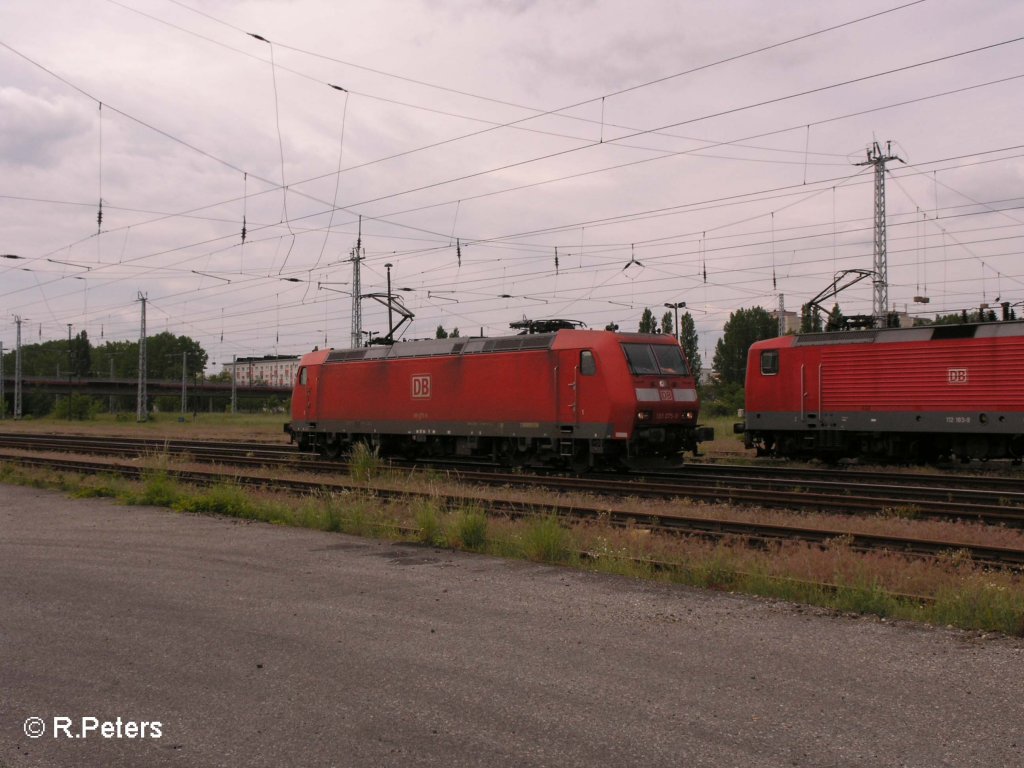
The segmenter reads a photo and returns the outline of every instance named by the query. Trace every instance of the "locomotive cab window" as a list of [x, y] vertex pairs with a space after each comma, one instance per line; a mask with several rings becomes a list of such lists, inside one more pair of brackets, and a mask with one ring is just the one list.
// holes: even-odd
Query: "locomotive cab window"
[[579, 369], [581, 375], [591, 376], [596, 374], [596, 362], [592, 351], [588, 350], [583, 350], [580, 354], [580, 365]]
[[778, 350], [765, 350], [760, 353], [760, 368], [762, 375], [776, 375], [779, 371], [779, 354]]
[[659, 368], [659, 372], [663, 374], [680, 375], [687, 375], [689, 372], [685, 361], [679, 347], [672, 345], [653, 345], [652, 349]]
[[308, 380], [307, 377], [307, 369], [303, 367], [299, 370], [298, 383], [301, 385], [306, 385]]
[[626, 355], [630, 370], [633, 375], [688, 375], [688, 369], [679, 347], [673, 345], [621, 344]]

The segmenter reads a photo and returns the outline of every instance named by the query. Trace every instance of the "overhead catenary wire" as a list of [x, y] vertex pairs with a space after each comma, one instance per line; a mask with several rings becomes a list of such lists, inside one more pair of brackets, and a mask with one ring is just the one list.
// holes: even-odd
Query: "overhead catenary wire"
[[[333, 212], [337, 205], [333, 206], [328, 206], [327, 210], [331, 211], [331, 216], [332, 218], [326, 229], [322, 228], [312, 228], [308, 231], [312, 232], [315, 231], [319, 231], [324, 234], [325, 240], [329, 235], [329, 233], [333, 230], [334, 226]], [[550, 241], [547, 243], [538, 243], [537, 247], [546, 247], [548, 248], [552, 247], [552, 242], [558, 242], [556, 241]], [[296, 219], [291, 216], [287, 216], [287, 221], [294, 224], [299, 219]], [[528, 253], [524, 253], [523, 258], [528, 259], [529, 257]], [[580, 251], [581, 259], [584, 251], [581, 246]], [[807, 146], [805, 142], [805, 157], [806, 159]], [[280, 272], [284, 274], [284, 267], [283, 265]], [[833, 188], [833, 202], [835, 197], [835, 192]], [[835, 221], [837, 217], [833, 214], [833, 221]], [[300, 230], [296, 227], [296, 234], [298, 234]], [[334, 203], [337, 204], [337, 197], [335, 197]], [[553, 247], [557, 248], [559, 246], [555, 243]], [[704, 264], [703, 268], [706, 272], [706, 264]], [[629, 238], [633, 240], [637, 240], [640, 238]], [[487, 246], [480, 245], [476, 247], [485, 247]], [[344, 223], [340, 226], [344, 227], [346, 225]], [[495, 241], [495, 246], [499, 243]], [[550, 260], [550, 255], [546, 256]], [[307, 265], [303, 265], [303, 270]], [[550, 254], [550, 250], [546, 252]], [[580, 227], [582, 232], [583, 227]], [[237, 227], [234, 231], [237, 232]], [[685, 229], [681, 227], [680, 230]], [[248, 195], [244, 196], [248, 198]], [[454, 225], [453, 227], [453, 233], [454, 231]], [[580, 266], [582, 267], [582, 262]], [[127, 229], [126, 234], [127, 236]]]
[[[1, 46], [3, 44], [1, 43], [0, 43]], [[404, 194], [408, 194], [406, 193], [401, 193]], [[204, 154], [206, 154], [205, 152]], [[958, 54], [957, 53], [957, 55], [958, 55]], [[944, 58], [944, 57], [943, 56], [943, 58]], [[445, 181], [445, 183], [446, 183], [446, 182]]]
[[[873, 13], [769, 44], [741, 53], [732, 55], [678, 72], [665, 75], [552, 110], [544, 110], [432, 83], [342, 60], [278, 42], [281, 47], [384, 76], [480, 100], [531, 111], [532, 116], [504, 124], [499, 127], [510, 127], [526, 120], [553, 115], [560, 115], [572, 109], [602, 100], [602, 116], [601, 123], [603, 127], [603, 99], [621, 95], [707, 70], [832, 32], [869, 21], [922, 4], [929, 0], [913, 0], [905, 3]], [[239, 27], [193, 7], [179, 0], [170, 0], [175, 4], [240, 33], [251, 34]], [[139, 12], [114, 0], [107, 1], [134, 12]], [[573, 116], [573, 119], [585, 119]]]

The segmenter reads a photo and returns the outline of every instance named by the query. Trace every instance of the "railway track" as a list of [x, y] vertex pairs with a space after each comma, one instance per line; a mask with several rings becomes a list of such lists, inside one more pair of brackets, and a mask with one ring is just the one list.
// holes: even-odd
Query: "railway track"
[[[454, 506], [465, 504], [486, 505], [491, 512], [516, 516], [556, 514], [563, 517], [584, 520], [601, 519], [615, 525], [632, 526], [711, 539], [741, 538], [756, 546], [781, 541], [800, 541], [822, 546], [838, 540], [853, 548], [863, 550], [886, 550], [933, 558], [952, 551], [967, 554], [975, 563], [1024, 570], [1024, 550], [945, 540], [932, 540], [912, 537], [850, 532], [825, 526], [765, 524], [718, 517], [713, 518], [661, 511], [657, 513], [633, 511], [608, 503], [585, 504], [575, 501], [571, 504], [524, 502], [492, 493], [486, 498], [469, 492], [439, 495], [436, 491], [424, 492], [376, 485], [371, 489], [364, 484], [328, 477], [318, 477], [312, 480], [275, 477], [282, 465], [269, 457], [277, 452], [271, 447], [264, 458], [250, 457], [265, 464], [263, 472], [234, 471], [228, 476], [238, 484], [299, 493], [338, 493], [356, 490], [372, 493], [378, 497], [399, 500], [424, 497]], [[53, 451], [52, 442], [39, 440], [31, 454], [6, 444], [0, 452], [0, 459], [26, 466], [84, 473], [108, 473], [141, 478], [148, 470], [138, 462], [138, 454], [124, 461], [124, 456], [99, 460], [94, 457], [45, 455], [43, 451]], [[168, 472], [183, 481], [198, 484], [222, 483], [226, 474], [222, 468], [208, 470], [176, 469]], [[308, 462], [293, 454], [287, 463], [305, 469]], [[179, 445], [182, 454], [195, 455], [196, 445], [187, 451], [183, 445]], [[81, 450], [83, 444], [76, 440], [74, 450]], [[151, 445], [142, 455], [154, 455]], [[138, 451], [140, 446], [136, 445], [129, 450]], [[104, 441], [110, 448], [114, 441]], [[65, 442], [65, 451], [72, 447]]]
[[[809, 468], [770, 467], [712, 464], [690, 464], [671, 471], [634, 475], [592, 474], [583, 476], [511, 472], [483, 464], [427, 464], [426, 471], [451, 471], [460, 481], [503, 487], [539, 488], [557, 492], [577, 492], [610, 496], [667, 499], [683, 497], [697, 501], [818, 512], [899, 516], [951, 520], [969, 520], [1012, 527], [1024, 527], [1024, 478], [954, 474], [897, 473], [850, 469], [828, 470]], [[236, 466], [272, 466], [335, 475], [345, 470], [345, 465], [309, 454], [301, 454], [287, 444], [67, 436], [0, 433], [0, 448], [85, 453], [93, 455], [146, 457], [165, 454], [205, 462]], [[403, 470], [417, 471], [413, 464], [403, 464]]]

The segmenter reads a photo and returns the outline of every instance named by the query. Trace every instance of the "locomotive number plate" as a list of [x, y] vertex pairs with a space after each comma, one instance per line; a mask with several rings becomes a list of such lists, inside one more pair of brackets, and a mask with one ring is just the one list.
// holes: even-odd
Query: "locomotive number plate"
[[968, 384], [968, 368], [949, 368], [947, 372], [949, 384]]
[[413, 399], [427, 399], [431, 398], [431, 376], [428, 374], [421, 374], [419, 375], [413, 375], [411, 381], [411, 394]]
[[663, 401], [674, 401], [673, 393], [671, 389], [661, 389], [659, 391], [660, 399]]

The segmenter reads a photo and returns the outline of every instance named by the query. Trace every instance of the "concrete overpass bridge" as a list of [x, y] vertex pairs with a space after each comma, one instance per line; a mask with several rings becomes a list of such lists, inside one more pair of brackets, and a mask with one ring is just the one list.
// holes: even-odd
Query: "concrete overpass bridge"
[[[28, 393], [69, 394], [80, 394], [97, 396], [137, 397], [138, 378], [111, 378], [47, 377], [23, 376], [22, 381], [22, 396]], [[237, 384], [234, 388], [237, 397], [254, 397], [268, 398], [275, 395], [283, 399], [291, 396], [291, 386], [276, 386], [257, 383], [253, 384]], [[205, 396], [231, 397], [233, 383], [185, 380], [186, 396]], [[148, 379], [146, 383], [147, 398], [162, 396], [181, 396], [182, 380]], [[14, 376], [4, 374], [4, 392], [7, 397], [13, 396], [15, 385]]]

